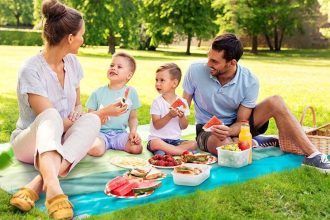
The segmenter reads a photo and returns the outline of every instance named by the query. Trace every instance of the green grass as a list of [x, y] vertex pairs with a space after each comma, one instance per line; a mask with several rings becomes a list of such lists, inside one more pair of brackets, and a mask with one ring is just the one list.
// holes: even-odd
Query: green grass
[[[224, 218], [235, 219], [244, 216], [249, 218], [268, 219], [288, 218], [293, 219], [312, 219], [329, 218], [330, 214], [327, 196], [330, 190], [328, 177], [306, 169], [299, 169], [295, 171], [270, 175], [243, 184], [239, 184], [205, 192], [198, 192], [189, 196], [172, 199], [159, 203], [116, 212], [102, 217], [106, 219], [112, 218], [127, 219], [170, 219], [174, 217], [180, 219], [213, 219]], [[330, 65], [330, 50], [286, 50], [279, 53], [271, 53], [267, 51], [262, 51], [257, 55], [246, 52], [240, 62], [254, 72], [259, 78], [261, 87], [258, 101], [275, 94], [281, 95], [295, 116], [300, 117], [303, 109], [306, 105], [311, 105], [316, 109], [317, 119], [317, 124], [321, 125], [330, 121], [330, 91], [329, 69]], [[207, 48], [192, 48], [192, 56], [185, 56], [182, 48], [168, 47], [163, 47], [158, 51], [154, 52], [140, 51], [127, 51], [137, 58], [137, 71], [129, 84], [137, 89], [142, 106], [139, 110], [139, 124], [149, 123], [149, 108], [154, 97], [158, 95], [154, 88], [154, 73], [158, 66], [165, 62], [176, 62], [185, 72], [192, 60], [206, 58]], [[0, 46], [0, 66], [1, 70], [0, 79], [0, 142], [8, 142], [18, 116], [17, 98], [15, 94], [17, 75], [17, 71], [23, 60], [38, 52], [41, 47], [26, 47]], [[82, 97], [83, 104], [91, 92], [96, 88], [107, 83], [106, 72], [111, 56], [106, 53], [107, 47], [89, 47], [80, 49], [79, 57], [86, 75], [81, 84]], [[9, 195], [0, 189], [0, 219], [14, 215], [14, 219], [34, 219], [38, 216], [45, 217], [37, 211], [24, 215], [8, 206]], [[276, 134], [275, 124], [272, 120], [268, 134]], [[309, 114], [305, 122], [311, 126], [311, 118]], [[182, 94], [181, 85], [178, 89], [178, 94]], [[194, 124], [193, 113], [189, 119]]]
[[330, 193], [330, 178], [312, 169], [304, 168], [291, 171], [284, 172], [279, 174], [272, 174], [243, 183], [221, 187], [214, 190], [206, 191], [198, 191], [192, 194], [167, 200], [162, 202], [130, 208], [115, 212], [111, 214], [95, 217], [92, 219], [187, 219], [244, 219], [284, 219], [329, 219], [330, 215], [330, 208], [327, 194]]

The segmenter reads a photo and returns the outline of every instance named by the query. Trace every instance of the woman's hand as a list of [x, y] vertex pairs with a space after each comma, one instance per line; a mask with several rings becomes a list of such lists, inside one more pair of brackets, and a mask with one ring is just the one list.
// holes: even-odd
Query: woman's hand
[[68, 117], [69, 120], [73, 122], [74, 122], [82, 116], [84, 112], [83, 111], [82, 105], [79, 105], [75, 106], [75, 107], [74, 111], [70, 112], [70, 113]]

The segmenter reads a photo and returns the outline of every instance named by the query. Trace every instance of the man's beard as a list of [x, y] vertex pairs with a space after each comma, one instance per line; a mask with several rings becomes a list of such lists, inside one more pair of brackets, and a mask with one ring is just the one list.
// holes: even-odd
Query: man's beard
[[211, 69], [214, 71], [215, 70], [215, 73], [211, 75], [214, 77], [217, 77], [224, 74], [225, 72], [218, 70], [215, 69]]

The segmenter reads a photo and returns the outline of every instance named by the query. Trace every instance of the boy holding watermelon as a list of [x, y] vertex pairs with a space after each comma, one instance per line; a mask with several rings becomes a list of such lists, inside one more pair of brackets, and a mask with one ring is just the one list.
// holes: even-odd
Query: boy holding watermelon
[[[323, 172], [330, 172], [330, 163], [327, 159], [326, 155], [320, 153], [310, 141], [302, 129], [299, 123], [289, 110], [281, 97], [277, 96], [270, 97], [258, 104], [256, 102], [259, 91], [259, 82], [255, 75], [250, 72], [250, 70], [237, 63], [243, 54], [243, 48], [239, 39], [234, 34], [224, 34], [215, 38], [209, 51], [207, 62], [203, 61], [193, 63], [188, 70], [183, 83], [184, 92], [183, 97], [187, 100], [189, 105], [193, 99], [195, 104], [196, 127], [197, 143], [202, 150], [217, 154], [216, 147], [230, 143], [238, 136], [242, 121], [249, 121], [251, 133], [254, 136], [264, 133], [267, 129], [270, 118], [274, 118], [279, 131], [280, 138], [284, 133], [297, 146], [304, 152], [306, 156], [303, 164], [309, 166], [314, 167]], [[223, 124], [213, 126], [209, 132], [202, 129], [212, 116], [215, 116], [222, 120]]]
[[[89, 112], [96, 111], [112, 103], [120, 103], [120, 105], [116, 105], [115, 108], [119, 108], [114, 112], [121, 112], [118, 114], [114, 114], [104, 120], [102, 124], [101, 131], [88, 153], [90, 156], [101, 156], [105, 153], [107, 149], [122, 150], [134, 154], [140, 154], [142, 151], [141, 139], [137, 132], [138, 121], [136, 109], [140, 107], [140, 104], [136, 90], [132, 87], [126, 85], [133, 75], [136, 68], [136, 64], [134, 59], [131, 55], [121, 52], [113, 55], [111, 64], [107, 72], [107, 78], [110, 80], [108, 84], [99, 88], [91, 94], [86, 105]], [[128, 134], [125, 128], [129, 127], [130, 132]]]
[[189, 115], [189, 108], [186, 100], [176, 95], [175, 90], [179, 84], [181, 79], [181, 70], [175, 63], [168, 63], [159, 67], [156, 72], [156, 81], [155, 88], [161, 95], [155, 98], [151, 106], [150, 115], [151, 113], [150, 133], [147, 148], [155, 154], [160, 154], [181, 155], [184, 151], [197, 149], [196, 141], [189, 141], [181, 140], [181, 130], [186, 129], [188, 126], [187, 116]]

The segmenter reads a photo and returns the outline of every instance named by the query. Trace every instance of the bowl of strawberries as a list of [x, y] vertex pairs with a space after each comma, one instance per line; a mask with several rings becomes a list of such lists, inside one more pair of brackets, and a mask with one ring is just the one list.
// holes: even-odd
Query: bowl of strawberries
[[178, 166], [182, 164], [182, 159], [177, 159], [170, 155], [162, 155], [156, 154], [147, 161], [154, 167], [161, 168], [173, 168]]

